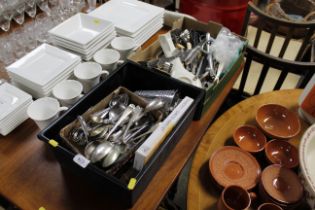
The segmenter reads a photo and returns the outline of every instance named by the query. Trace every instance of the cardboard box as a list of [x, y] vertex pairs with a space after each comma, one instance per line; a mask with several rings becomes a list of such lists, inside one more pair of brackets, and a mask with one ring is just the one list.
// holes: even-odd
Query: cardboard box
[[[244, 49], [247, 43], [247, 39], [240, 37], [244, 42], [244, 47], [241, 51], [238, 57], [232, 62], [228, 68], [227, 72], [218, 84], [214, 85], [207, 89], [203, 89], [205, 96], [204, 100], [199, 103], [201, 103], [196, 111], [195, 119], [200, 119], [202, 115], [206, 112], [216, 98], [221, 92], [226, 84], [233, 76], [240, 67], [244, 60]], [[206, 23], [199, 21], [194, 20], [190, 18], [185, 17], [178, 19], [178, 16], [165, 16], [166, 20], [165, 20], [168, 24], [172, 22], [172, 27], [173, 29], [177, 28], [182, 29], [190, 29], [202, 31], [210, 33], [212, 37], [216, 37], [220, 31], [223, 25], [210, 21]], [[157, 55], [161, 54], [162, 50], [158, 40], [144, 50], [140, 50], [133, 54], [127, 58], [131, 60], [136, 62], [145, 61], [157, 58]]]

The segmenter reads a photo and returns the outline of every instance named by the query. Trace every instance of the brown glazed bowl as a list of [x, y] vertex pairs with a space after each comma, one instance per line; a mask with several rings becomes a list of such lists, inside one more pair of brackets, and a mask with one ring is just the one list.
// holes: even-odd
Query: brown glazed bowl
[[224, 188], [228, 186], [236, 184], [243, 188], [247, 190], [254, 188], [258, 183], [261, 170], [260, 166], [256, 159], [249, 153], [236, 146], [225, 146], [216, 150], [212, 155], [209, 161], [209, 166], [210, 172], [213, 178], [218, 185]]
[[299, 163], [299, 156], [297, 148], [291, 144], [287, 141], [281, 140], [273, 140], [268, 142], [265, 146], [265, 154], [269, 162], [273, 164], [279, 164], [287, 168], [295, 168]]
[[260, 196], [265, 201], [272, 201], [277, 204], [283, 206], [289, 207], [294, 205], [300, 202], [303, 196], [303, 187], [299, 178], [297, 174], [296, 174], [291, 170], [287, 168], [281, 166], [277, 164], [272, 164], [274, 165], [270, 165], [264, 169], [261, 175], [261, 178], [259, 186]]
[[231, 186], [226, 187], [222, 192], [217, 204], [217, 209], [220, 210], [231, 210], [235, 209], [240, 210], [248, 210], [251, 204], [251, 198], [249, 193], [243, 188], [239, 186], [235, 185], [231, 185]]
[[301, 126], [300, 121], [297, 115], [291, 111], [287, 109], [287, 108], [277, 104], [265, 104], [258, 109], [256, 115], [256, 120], [260, 128], [269, 136], [273, 138], [283, 139], [287, 139], [291, 138], [295, 136], [300, 132]]
[[244, 125], [239, 127], [234, 131], [233, 136], [234, 141], [238, 146], [244, 150], [252, 153], [256, 153], [261, 151], [263, 150], [267, 140], [264, 134], [256, 126], [248, 125]]

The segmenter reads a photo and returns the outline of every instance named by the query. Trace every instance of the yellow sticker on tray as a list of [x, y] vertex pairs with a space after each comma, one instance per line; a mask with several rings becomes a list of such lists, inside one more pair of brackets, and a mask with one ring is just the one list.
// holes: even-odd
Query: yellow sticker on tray
[[129, 190], [133, 190], [135, 187], [137, 180], [135, 178], [131, 178], [129, 182], [128, 187]]
[[59, 143], [53, 139], [50, 139], [52, 140], [48, 140], [50, 141], [48, 142], [51, 146], [56, 147], [57, 147]]

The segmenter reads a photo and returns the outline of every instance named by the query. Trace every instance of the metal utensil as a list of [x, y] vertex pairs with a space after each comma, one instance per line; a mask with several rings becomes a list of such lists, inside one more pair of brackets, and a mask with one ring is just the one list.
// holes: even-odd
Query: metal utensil
[[124, 111], [118, 120], [113, 127], [108, 133], [105, 138], [106, 141], [110, 136], [111, 136], [113, 132], [115, 132], [118, 127], [119, 126], [120, 126], [126, 122], [129, 118], [129, 117], [133, 112], [133, 111], [135, 108], [134, 104], [129, 104], [129, 105]]
[[118, 158], [121, 154], [123, 150], [122, 147], [123, 146], [118, 145], [114, 145], [114, 146], [111, 151], [104, 159], [102, 163], [102, 166], [106, 168], [107, 167], [108, 167], [115, 163]]
[[97, 162], [101, 160], [110, 153], [113, 148], [114, 148], [114, 144], [111, 143], [107, 141], [104, 141], [96, 146], [96, 147], [93, 151], [90, 157], [91, 162], [93, 163]]
[[89, 136], [89, 130], [90, 130], [87, 124], [81, 115], [78, 115], [77, 118], [80, 124], [80, 126], [82, 129], [87, 140], [88, 140]]
[[99, 142], [97, 141], [92, 141], [94, 142], [89, 142], [86, 146], [84, 150], [84, 154], [86, 158], [90, 160], [91, 159], [91, 155], [97, 146], [98, 146]]

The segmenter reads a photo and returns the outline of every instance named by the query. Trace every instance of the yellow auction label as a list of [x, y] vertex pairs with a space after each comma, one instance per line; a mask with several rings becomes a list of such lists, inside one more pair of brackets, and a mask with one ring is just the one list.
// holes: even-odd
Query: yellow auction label
[[51, 140], [50, 139], [48, 143], [52, 146], [55, 147], [57, 147], [59, 143], [56, 141], [52, 139]]
[[135, 187], [137, 180], [135, 178], [131, 178], [128, 184], [128, 188], [129, 190], [133, 190]]

